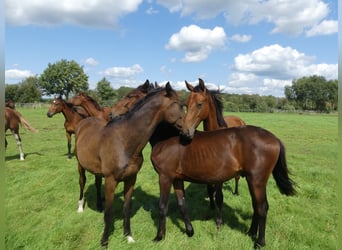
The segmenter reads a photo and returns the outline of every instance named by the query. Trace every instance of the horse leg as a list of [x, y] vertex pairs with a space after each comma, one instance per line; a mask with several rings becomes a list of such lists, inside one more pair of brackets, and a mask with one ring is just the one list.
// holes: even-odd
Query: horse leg
[[254, 246], [255, 250], [261, 246], [265, 246], [265, 239], [266, 219], [269, 205], [268, 204], [266, 193], [266, 183], [256, 183], [255, 181], [251, 181], [251, 177], [247, 179], [249, 189], [252, 199], [253, 210], [253, 214], [251, 226], [248, 233], [251, 237], [256, 238], [258, 231], [258, 236]]
[[153, 241], [157, 242], [163, 239], [165, 235], [166, 231], [166, 217], [168, 209], [168, 203], [170, 194], [171, 186], [171, 180], [166, 176], [161, 175], [163, 174], [159, 174], [159, 185], [160, 191], [159, 212], [159, 226], [157, 234]]
[[108, 244], [108, 239], [110, 230], [113, 224], [113, 203], [114, 199], [115, 189], [118, 183], [115, 179], [114, 176], [110, 175], [105, 177], [105, 200], [104, 221], [105, 225], [101, 241], [101, 245], [106, 248], [107, 248]]
[[85, 169], [78, 163], [79, 180], [80, 192], [78, 204], [78, 208], [77, 212], [82, 213], [84, 209], [84, 188], [86, 181]]
[[215, 184], [215, 190], [216, 188], [215, 195], [215, 199], [217, 207], [217, 212], [216, 223], [218, 230], [221, 227], [222, 223], [222, 212], [223, 198], [223, 194], [222, 189], [223, 183], [217, 183], [219, 184]]
[[68, 155], [68, 159], [69, 159], [73, 158], [71, 156], [71, 135], [68, 131], [66, 134], [67, 140]]
[[102, 176], [98, 175], [96, 175], [95, 178], [95, 183], [97, 195], [97, 210], [101, 212], [102, 211], [103, 211], [102, 201], [101, 192], [102, 180]]
[[20, 154], [20, 160], [24, 160], [24, 153], [22, 147], [21, 139], [19, 133], [14, 131], [12, 131], [12, 133], [16, 141], [16, 143], [18, 147]]
[[136, 180], [136, 175], [134, 175], [134, 176], [128, 179], [124, 182], [124, 203], [123, 207], [124, 221], [124, 236], [126, 236], [128, 243], [132, 243], [135, 242], [132, 236], [131, 237], [130, 217], [131, 206], [132, 198], [134, 187]]
[[211, 184], [207, 184], [207, 192], [209, 197], [210, 203], [210, 208], [213, 209], [215, 208], [214, 198], [215, 192], [215, 186]]
[[189, 237], [193, 236], [194, 232], [193, 227], [190, 220], [186, 210], [185, 196], [184, 185], [184, 181], [180, 180], [175, 180], [173, 184], [174, 189], [176, 196], [178, 205], [185, 224], [186, 232], [186, 233]]
[[235, 176], [235, 190], [233, 194], [235, 195], [239, 195], [238, 186], [239, 181], [240, 177], [240, 175], [236, 175], [238, 176]]

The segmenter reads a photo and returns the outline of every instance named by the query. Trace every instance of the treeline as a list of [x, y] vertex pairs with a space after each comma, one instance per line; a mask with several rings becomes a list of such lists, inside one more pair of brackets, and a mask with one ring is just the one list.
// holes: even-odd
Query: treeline
[[[60, 95], [67, 99], [72, 95], [80, 91], [86, 92], [104, 106], [111, 106], [133, 89], [125, 86], [118, 89], [113, 89], [106, 78], [102, 78], [97, 84], [95, 89], [89, 90], [88, 77], [84, 72], [83, 68], [74, 61], [68, 61], [64, 59], [53, 64], [49, 63], [47, 69], [39, 76], [33, 76], [25, 79], [17, 84], [5, 84], [5, 99], [20, 103], [50, 102], [51, 100], [41, 98], [44, 96]], [[299, 78], [292, 81], [292, 85], [284, 87], [284, 93], [285, 97], [264, 96], [256, 95], [220, 93], [224, 106], [224, 110], [228, 112], [273, 112], [274, 110], [295, 111], [307, 110], [321, 112], [331, 112], [337, 110], [338, 96], [338, 80], [327, 80], [322, 76], [313, 75], [313, 76]], [[188, 92], [182, 89], [179, 93], [182, 100], [186, 99]]]

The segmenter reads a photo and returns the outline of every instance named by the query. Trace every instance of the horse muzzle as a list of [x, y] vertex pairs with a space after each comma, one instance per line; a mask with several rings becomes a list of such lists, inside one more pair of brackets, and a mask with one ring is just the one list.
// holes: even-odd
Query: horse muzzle
[[181, 136], [186, 139], [188, 140], [192, 140], [194, 136], [195, 132], [195, 129], [193, 128], [183, 128], [181, 131]]

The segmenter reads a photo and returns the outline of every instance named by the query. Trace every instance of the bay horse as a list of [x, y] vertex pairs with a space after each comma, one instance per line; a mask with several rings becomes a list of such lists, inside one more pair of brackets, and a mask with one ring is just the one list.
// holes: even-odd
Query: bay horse
[[79, 106], [83, 107], [85, 111], [90, 115], [88, 116], [94, 116], [105, 120], [108, 121], [110, 120], [110, 114], [111, 108], [109, 107], [101, 107], [95, 99], [83, 92], [79, 92], [73, 97], [67, 100], [75, 106]]
[[104, 220], [105, 224], [103, 234], [101, 240], [101, 245], [107, 248], [110, 229], [113, 218], [113, 204], [115, 189], [119, 182], [124, 182], [124, 203], [123, 207], [124, 217], [124, 234], [129, 242], [134, 241], [131, 235], [130, 218], [131, 199], [138, 172], [142, 166], [143, 160], [142, 151], [158, 124], [162, 122], [167, 122], [172, 124], [177, 127], [182, 128], [184, 112], [178, 96], [168, 82], [165, 87], [152, 90], [142, 99], [135, 104], [126, 114], [118, 117], [107, 123], [105, 120], [93, 117], [87, 118], [81, 121], [75, 131], [76, 139], [76, 144], [75, 151], [78, 163], [80, 191], [79, 204], [79, 211], [83, 211], [84, 201], [83, 192], [86, 180], [85, 175], [86, 170], [97, 176], [105, 178], [105, 199]]
[[140, 85], [136, 88], [132, 90], [124, 97], [119, 100], [116, 104], [112, 106], [109, 114], [110, 120], [116, 117], [126, 113], [132, 106], [134, 104], [142, 98], [145, 97], [148, 92], [154, 88], [153, 84], [150, 83], [147, 79], [144, 84]]
[[87, 115], [78, 112], [78, 111], [73, 104], [66, 101], [61, 98], [63, 97], [59, 96], [59, 97], [55, 96], [47, 112], [47, 116], [50, 118], [54, 116], [55, 114], [62, 113], [65, 119], [64, 126], [66, 131], [67, 143], [68, 155], [68, 159], [71, 159], [71, 137], [75, 132], [76, 127], [81, 120], [87, 117]]
[[[16, 141], [16, 143], [18, 147], [20, 156], [20, 160], [24, 160], [24, 153], [22, 147], [22, 143], [21, 138], [19, 132], [19, 126], [20, 124], [25, 128], [33, 132], [37, 132], [38, 130], [31, 126], [25, 118], [17, 111], [11, 108], [5, 107], [5, 132], [9, 129], [13, 135]], [[6, 137], [5, 138], [5, 148], [7, 148], [8, 143]]]
[[[185, 82], [187, 88], [190, 92], [189, 96], [188, 96], [186, 105], [189, 109], [196, 110], [196, 113], [192, 113], [195, 115], [203, 122], [203, 127], [204, 131], [208, 131], [215, 130], [223, 128], [245, 125], [245, 122], [240, 118], [232, 115], [224, 117], [222, 116], [223, 112], [223, 105], [219, 97], [219, 91], [209, 90], [206, 88], [203, 80], [199, 78], [199, 84], [194, 87], [186, 81]], [[210, 200], [210, 204], [211, 208], [215, 207], [213, 196], [214, 196], [214, 187], [211, 185], [207, 185], [208, 195]], [[235, 178], [235, 189], [233, 193], [235, 195], [239, 194], [238, 188], [238, 184], [240, 177], [238, 174]], [[197, 105], [202, 107], [198, 109], [191, 107]]]
[[289, 172], [286, 161], [285, 148], [280, 139], [270, 132], [262, 128], [249, 125], [202, 132], [195, 129], [201, 121], [195, 114], [204, 106], [200, 105], [194, 105], [194, 110], [190, 104], [184, 117], [182, 134], [189, 142], [180, 144], [180, 137], [175, 137], [159, 142], [152, 148], [151, 157], [152, 164], [159, 176], [160, 197], [159, 206], [160, 219], [157, 234], [153, 241], [159, 241], [164, 238], [166, 231], [166, 218], [171, 187], [173, 185], [177, 200], [185, 225], [186, 234], [190, 237], [194, 234], [194, 230], [186, 210], [185, 201], [184, 181], [207, 184], [215, 184], [215, 199], [217, 207], [216, 225], [219, 229], [222, 224], [222, 207], [223, 201], [222, 186], [224, 182], [238, 175], [244, 176], [247, 182], [252, 201], [253, 213], [251, 225], [248, 234], [255, 240], [254, 249], [266, 244], [265, 238], [266, 220], [269, 205], [267, 200], [266, 185], [270, 175], [272, 174], [281, 193], [289, 196], [296, 195], [295, 184], [289, 176]]

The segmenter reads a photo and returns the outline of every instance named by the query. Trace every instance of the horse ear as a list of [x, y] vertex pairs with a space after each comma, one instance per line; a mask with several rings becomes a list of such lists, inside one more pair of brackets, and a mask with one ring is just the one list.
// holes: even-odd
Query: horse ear
[[199, 84], [200, 88], [204, 93], [206, 89], [204, 82], [200, 77], [199, 79]]
[[186, 86], [189, 91], [193, 92], [194, 90], [193, 86], [185, 80], [185, 82]]
[[172, 95], [172, 92], [173, 90], [169, 82], [167, 82], [165, 86], [165, 87], [167, 94], [168, 97]]

